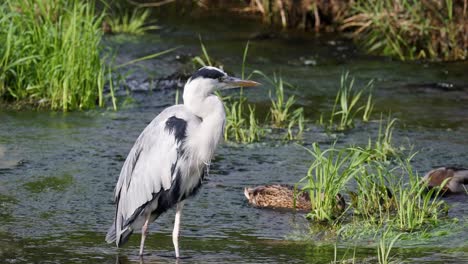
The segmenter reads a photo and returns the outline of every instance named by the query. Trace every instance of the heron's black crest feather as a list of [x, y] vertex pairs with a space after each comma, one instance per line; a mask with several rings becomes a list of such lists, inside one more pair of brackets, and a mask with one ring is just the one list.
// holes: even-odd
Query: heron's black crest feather
[[173, 133], [175, 138], [178, 142], [182, 141], [186, 136], [186, 132], [187, 122], [183, 119], [178, 118], [175, 116], [171, 116], [173, 117], [168, 118], [166, 122], [166, 129], [167, 129], [169, 133]]
[[214, 79], [217, 79], [226, 75], [225, 73], [217, 69], [213, 68], [211, 68], [203, 67], [197, 71], [191, 76], [191, 80], [193, 80], [199, 77]]

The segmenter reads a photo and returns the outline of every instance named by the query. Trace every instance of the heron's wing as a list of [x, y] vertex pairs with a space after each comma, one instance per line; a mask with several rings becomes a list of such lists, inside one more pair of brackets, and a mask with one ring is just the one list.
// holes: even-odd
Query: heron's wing
[[182, 106], [179, 105], [168, 108], [156, 117], [144, 130], [138, 138], [135, 144], [131, 150], [124, 164], [115, 190], [114, 199], [118, 206], [116, 216], [121, 218], [123, 224], [134, 214], [136, 210], [152, 200], [154, 196], [162, 190], [169, 190], [175, 177], [175, 169], [184, 151], [184, 142], [187, 126], [199, 121]]

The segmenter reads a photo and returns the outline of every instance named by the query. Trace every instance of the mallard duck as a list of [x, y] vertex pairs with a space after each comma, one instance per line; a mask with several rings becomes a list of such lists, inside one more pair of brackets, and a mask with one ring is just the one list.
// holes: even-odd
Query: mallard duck
[[[300, 190], [295, 190], [293, 186], [284, 184], [275, 184], [271, 185], [258, 186], [253, 188], [244, 188], [244, 196], [248, 199], [249, 203], [257, 207], [289, 209], [294, 209], [302, 211], [311, 211], [311, 202], [308, 193]], [[336, 198], [337, 200], [337, 208], [341, 213], [344, 209], [346, 204], [344, 198], [339, 193]]]
[[440, 167], [430, 171], [423, 177], [423, 181], [426, 182], [429, 188], [433, 188], [440, 187], [446, 180], [446, 184], [442, 188], [442, 193], [446, 194], [467, 193], [464, 184], [468, 184], [468, 169], [464, 168], [452, 167]]

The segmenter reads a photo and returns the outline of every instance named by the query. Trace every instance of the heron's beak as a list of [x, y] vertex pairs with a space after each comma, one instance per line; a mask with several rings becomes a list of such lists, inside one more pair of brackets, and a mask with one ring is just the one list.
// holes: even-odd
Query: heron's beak
[[227, 76], [221, 81], [227, 85], [226, 89], [227, 88], [244, 87], [252, 87], [257, 86], [262, 84], [259, 83], [254, 81], [248, 80], [244, 80], [239, 78], [228, 76]]

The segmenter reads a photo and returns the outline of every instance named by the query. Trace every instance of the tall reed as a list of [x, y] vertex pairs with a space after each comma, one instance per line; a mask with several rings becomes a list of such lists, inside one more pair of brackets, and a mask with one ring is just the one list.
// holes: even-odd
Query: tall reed
[[359, 0], [354, 3], [351, 8], [355, 14], [346, 19], [343, 24], [342, 29], [352, 28], [356, 40], [370, 53], [397, 57], [402, 60], [425, 58], [430, 59], [459, 60], [468, 58], [468, 42], [466, 38], [468, 31], [466, 24], [468, 19], [467, 8], [467, 1], [455, 1], [451, 0], [441, 1], [418, 1], [396, 0], [373, 0], [369, 1]]
[[407, 185], [400, 182], [394, 190], [396, 203], [396, 224], [399, 229], [403, 231], [408, 232], [420, 230], [425, 227], [433, 225], [438, 223], [447, 210], [446, 205], [440, 198], [440, 190], [433, 189], [427, 192], [427, 186], [421, 182], [420, 177], [414, 172], [410, 163], [412, 156], [407, 159], [402, 161], [402, 168], [401, 172], [409, 176], [408, 177], [409, 181]]
[[[373, 108], [372, 94], [373, 80], [369, 81], [366, 86], [359, 88], [355, 88], [355, 79], [349, 75], [349, 72], [346, 72], [341, 75], [340, 87], [337, 93], [331, 113], [327, 122], [324, 119], [323, 114], [321, 117], [319, 122], [329, 129], [341, 131], [349, 129], [354, 127], [354, 121], [355, 117], [358, 113], [363, 112], [362, 121], [368, 121], [372, 112]], [[365, 104], [361, 101], [365, 91], [368, 91], [368, 97]]]
[[112, 33], [124, 33], [137, 35], [141, 35], [150, 30], [154, 30], [160, 28], [155, 25], [148, 25], [148, 19], [151, 13], [149, 9], [142, 9], [136, 8], [130, 11], [126, 9], [121, 8], [117, 5], [116, 11], [114, 7], [110, 10], [110, 14], [106, 16], [105, 20], [108, 24]]
[[275, 74], [271, 77], [258, 70], [254, 70], [252, 74], [260, 75], [271, 85], [274, 87], [274, 96], [271, 90], [269, 92], [270, 100], [271, 104], [270, 109], [271, 124], [276, 128], [287, 128], [285, 139], [292, 140], [300, 138], [304, 129], [304, 112], [303, 108], [297, 106], [297, 101], [294, 95], [286, 96], [285, 93], [284, 86], [292, 87], [292, 85], [283, 81], [282, 77]]
[[103, 95], [105, 74], [106, 72], [104, 62], [100, 57], [101, 24], [103, 16], [96, 16], [93, 4], [81, 1], [47, 0], [38, 1], [30, 0], [6, 0], [0, 7], [0, 42], [4, 44], [0, 46], [0, 96], [10, 100], [25, 100], [49, 106], [53, 109], [66, 111], [76, 109], [94, 108], [96, 104], [103, 107], [104, 101]]
[[397, 119], [393, 118], [389, 115], [385, 123], [385, 128], [384, 125], [384, 121], [381, 114], [381, 118], [379, 124], [379, 129], [377, 137], [375, 141], [372, 141], [369, 137], [368, 144], [366, 150], [371, 154], [369, 158], [382, 161], [386, 161], [393, 157], [397, 156], [398, 152], [397, 148], [393, 145], [393, 133], [394, 129]]
[[360, 152], [350, 148], [342, 149], [335, 149], [333, 145], [330, 149], [322, 150], [315, 142], [310, 149], [306, 149], [314, 159], [308, 170], [307, 176], [300, 181], [306, 184], [303, 189], [309, 192], [312, 208], [308, 216], [319, 221], [331, 221], [341, 213], [337, 210], [339, 193], [344, 190], [345, 184], [359, 172], [358, 167], [368, 158]]

